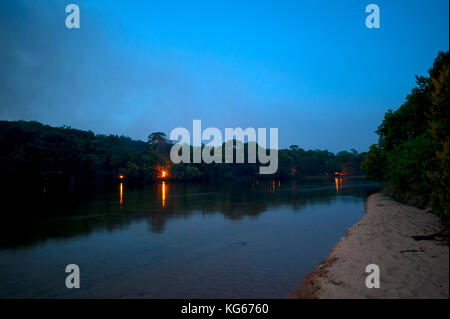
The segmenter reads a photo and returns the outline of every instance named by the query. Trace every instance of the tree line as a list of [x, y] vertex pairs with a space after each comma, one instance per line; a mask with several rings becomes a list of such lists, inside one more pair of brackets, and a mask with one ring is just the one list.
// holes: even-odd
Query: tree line
[[[361, 165], [367, 153], [359, 153], [355, 150], [339, 152], [335, 154], [326, 150], [305, 150], [296, 145], [279, 150], [279, 161], [278, 170], [274, 175], [258, 175], [259, 164], [245, 163], [221, 164], [189, 163], [172, 164], [169, 155], [173, 143], [161, 132], [156, 132], [149, 135], [147, 142], [135, 140], [124, 136], [95, 134], [91, 131], [78, 130], [67, 126], [54, 127], [33, 121], [0, 121], [0, 168], [4, 177], [22, 184], [44, 186], [56, 181], [74, 189], [81, 184], [101, 180], [113, 180], [121, 176], [128, 181], [143, 182], [150, 182], [160, 179], [163, 171], [166, 172], [164, 178], [177, 181], [218, 181], [242, 178], [275, 178], [279, 179], [340, 174], [351, 175], [362, 175]], [[244, 147], [246, 160], [248, 144], [233, 140], [233, 147]]]
[[386, 190], [394, 199], [411, 204], [424, 207], [428, 206], [448, 223], [449, 211], [449, 124], [448, 116], [449, 105], [449, 52], [439, 52], [427, 76], [416, 76], [417, 86], [412, 89], [405, 102], [395, 111], [390, 110], [385, 114], [384, 119], [377, 129], [378, 143], [371, 146], [363, 165], [368, 178], [379, 180], [386, 180], [389, 184]]

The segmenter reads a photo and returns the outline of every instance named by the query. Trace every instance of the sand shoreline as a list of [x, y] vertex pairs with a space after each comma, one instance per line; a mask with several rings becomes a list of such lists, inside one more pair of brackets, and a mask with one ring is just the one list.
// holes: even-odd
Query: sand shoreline
[[[445, 243], [445, 236], [421, 237], [441, 233], [443, 226], [439, 218], [427, 211], [412, 207], [396, 202], [381, 194], [377, 193], [370, 196], [366, 201], [366, 213], [361, 220], [349, 229], [347, 236], [342, 238], [334, 247], [327, 258], [322, 262], [309, 274], [305, 278], [299, 289], [290, 294], [288, 298], [393, 298], [449, 298], [449, 256], [448, 235]], [[368, 264], [377, 264], [380, 269], [380, 288], [368, 289], [365, 284], [366, 277], [365, 268]]]

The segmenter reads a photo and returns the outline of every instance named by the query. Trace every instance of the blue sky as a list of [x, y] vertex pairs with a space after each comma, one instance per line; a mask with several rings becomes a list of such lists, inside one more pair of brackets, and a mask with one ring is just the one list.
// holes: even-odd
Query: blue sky
[[[214, 126], [223, 131], [227, 127], [278, 127], [280, 147], [297, 144], [306, 149], [327, 149], [334, 152], [354, 148], [364, 152], [376, 139], [375, 131], [387, 109], [399, 107], [415, 83], [414, 74], [425, 75], [439, 51], [449, 50], [449, 30], [448, 1], [144, 1], [82, 0], [78, 1], [1, 1], [0, 3], [0, 120], [37, 120], [50, 125], [67, 125], [100, 133], [120, 134], [144, 140], [150, 132], [163, 131], [168, 135], [173, 128], [181, 126], [192, 130], [192, 120], [200, 119], [204, 128]], [[81, 29], [65, 29], [65, 6], [72, 2], [79, 5], [81, 13]], [[381, 10], [381, 29], [365, 28], [365, 6], [375, 2]]]

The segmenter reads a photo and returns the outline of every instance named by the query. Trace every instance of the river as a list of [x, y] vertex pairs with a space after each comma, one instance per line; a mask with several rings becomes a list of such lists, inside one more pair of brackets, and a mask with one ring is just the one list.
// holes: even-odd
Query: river
[[[91, 192], [87, 195], [60, 199], [48, 198], [33, 203], [26, 216], [12, 225], [3, 224], [0, 245], [0, 298], [272, 298], [284, 298], [299, 286], [305, 275], [327, 256], [332, 248], [364, 214], [364, 201], [368, 194], [379, 188], [379, 184], [358, 178], [341, 177], [304, 181], [250, 181], [219, 184], [178, 184], [163, 182], [144, 187], [133, 187], [125, 182], [115, 185], [110, 189]], [[80, 270], [80, 288], [68, 289], [65, 285], [66, 274], [65, 269], [67, 264], [77, 264]], [[10, 215], [19, 214], [10, 204], [2, 213]]]

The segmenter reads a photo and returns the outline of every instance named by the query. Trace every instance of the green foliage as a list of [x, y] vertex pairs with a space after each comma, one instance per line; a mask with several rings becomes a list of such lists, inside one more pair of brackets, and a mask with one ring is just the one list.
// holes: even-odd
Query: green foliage
[[428, 129], [428, 124], [425, 117], [426, 112], [429, 110], [430, 100], [428, 92], [428, 80], [422, 77], [416, 77], [418, 87], [414, 88], [411, 93], [407, 96], [406, 101], [398, 110], [394, 112], [390, 110], [386, 113], [383, 121], [376, 132], [379, 136], [378, 144], [380, 148], [387, 152], [392, 151], [395, 146], [405, 141], [409, 141], [422, 134]]
[[362, 169], [366, 172], [366, 177], [370, 179], [379, 181], [384, 180], [385, 176], [386, 169], [385, 160], [385, 153], [377, 144], [373, 144], [370, 148], [368, 153], [362, 165]]
[[437, 142], [436, 159], [436, 167], [429, 169], [427, 173], [432, 187], [431, 196], [431, 206], [436, 213], [448, 221], [449, 219], [449, 183], [450, 185], [449, 176], [449, 106], [449, 54], [443, 54], [441, 53], [436, 60], [430, 73], [431, 87], [431, 96], [432, 104], [430, 108], [429, 121], [430, 126], [429, 131], [433, 139]]
[[39, 184], [43, 181], [56, 180], [63, 181], [67, 183], [74, 184], [99, 178], [114, 178], [120, 173], [125, 173], [131, 177], [141, 178], [148, 175], [149, 167], [156, 161], [157, 156], [149, 150], [146, 143], [132, 140], [124, 136], [102, 135], [95, 135], [91, 132], [77, 130], [67, 127], [56, 128], [36, 122], [27, 122], [23, 121], [15, 122], [0, 121], [0, 147], [2, 151], [0, 157], [0, 168], [3, 174], [17, 181], [25, 181]]
[[449, 98], [448, 92], [449, 52], [444, 53], [440, 52], [429, 71], [429, 77], [416, 77], [417, 85], [407, 97], [405, 103], [396, 111], [389, 110], [385, 115], [384, 119], [377, 131], [379, 137], [377, 145], [372, 145], [365, 161], [362, 166], [368, 177], [374, 179], [386, 179], [395, 193], [408, 194], [408, 199], [413, 195], [425, 199], [426, 205], [430, 205], [434, 212], [440, 216], [447, 222], [449, 218], [449, 173], [449, 140], [448, 136], [449, 128], [448, 120]]
[[[36, 122], [20, 121], [16, 122], [0, 121], [0, 145], [2, 152], [0, 156], [0, 169], [9, 179], [40, 185], [44, 183], [46, 188], [54, 181], [58, 181], [57, 187], [70, 185], [75, 187], [81, 183], [97, 180], [110, 180], [125, 174], [127, 181], [146, 182], [159, 178], [161, 169], [169, 170], [168, 179], [182, 181], [219, 181], [227, 179], [248, 178], [274, 179], [297, 178], [312, 176], [332, 175], [336, 172], [344, 172], [350, 175], [362, 175], [361, 164], [366, 154], [352, 150], [352, 152], [340, 152], [336, 155], [328, 151], [314, 150], [305, 151], [295, 144], [288, 149], [279, 150], [279, 160], [278, 171], [273, 175], [259, 175], [259, 163], [247, 163], [249, 144], [230, 140], [228, 144], [244, 151], [244, 163], [222, 164], [190, 163], [173, 165], [169, 156], [172, 145], [164, 133], [158, 132], [149, 135], [148, 142], [136, 141], [124, 136], [100, 135], [67, 127], [56, 128]], [[221, 146], [224, 153], [226, 142]], [[191, 146], [191, 160], [194, 148]]]
[[165, 133], [161, 132], [153, 132], [155, 133], [151, 133], [148, 137], [148, 143], [152, 145], [159, 145], [166, 144], [167, 142], [167, 138]]
[[414, 193], [419, 195], [431, 193], [431, 187], [427, 174], [427, 170], [435, 165], [435, 157], [430, 155], [436, 150], [436, 143], [430, 138], [429, 134], [425, 133], [409, 141], [405, 141], [400, 144], [395, 146], [393, 150], [387, 154], [386, 165], [389, 169], [387, 171], [387, 179], [401, 191]]

